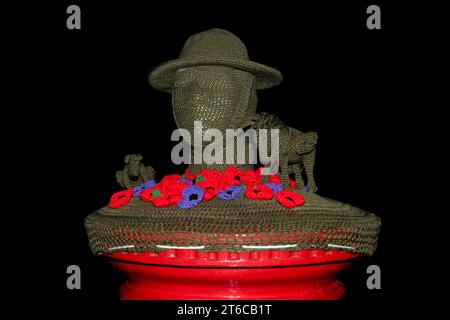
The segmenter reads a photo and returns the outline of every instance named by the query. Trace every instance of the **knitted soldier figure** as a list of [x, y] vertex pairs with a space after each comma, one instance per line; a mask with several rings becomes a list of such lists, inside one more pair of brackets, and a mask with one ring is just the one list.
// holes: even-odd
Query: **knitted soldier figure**
[[[275, 69], [250, 61], [245, 46], [236, 36], [229, 32], [221, 29], [213, 29], [195, 35], [189, 38], [183, 48], [179, 58], [161, 65], [151, 73], [149, 79], [152, 86], [172, 94], [174, 117], [179, 128], [186, 129], [194, 136], [194, 121], [202, 121], [203, 131], [198, 133], [203, 134], [205, 130], [213, 128], [221, 131], [224, 138], [226, 129], [237, 129], [245, 114], [255, 112], [257, 103], [257, 90], [271, 87], [281, 82], [282, 78], [281, 73]], [[198, 172], [207, 166], [193, 163], [189, 168], [191, 172]], [[207, 165], [208, 168], [223, 170], [228, 166], [224, 164]], [[253, 165], [245, 164], [235, 164], [240, 169], [253, 169]]]

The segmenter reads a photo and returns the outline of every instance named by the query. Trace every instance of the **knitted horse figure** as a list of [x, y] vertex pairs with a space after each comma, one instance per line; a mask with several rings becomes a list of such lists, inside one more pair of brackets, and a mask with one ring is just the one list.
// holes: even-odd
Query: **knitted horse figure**
[[155, 175], [154, 169], [150, 166], [146, 166], [141, 163], [143, 157], [139, 154], [133, 154], [125, 156], [125, 165], [124, 169], [116, 172], [116, 179], [119, 185], [125, 188], [132, 188], [137, 186], [149, 180], [154, 179]]
[[[255, 130], [262, 129], [279, 129], [279, 165], [281, 180], [284, 188], [289, 188], [289, 174], [293, 172], [298, 188], [303, 189], [302, 169], [305, 170], [307, 181], [307, 191], [311, 192], [315, 191], [315, 182], [313, 173], [315, 158], [316, 145], [318, 137], [316, 132], [309, 132], [305, 133], [293, 128], [285, 126], [277, 116], [266, 113], [256, 113], [247, 115], [241, 126], [244, 128], [249, 126]], [[266, 162], [262, 164], [268, 165]]]

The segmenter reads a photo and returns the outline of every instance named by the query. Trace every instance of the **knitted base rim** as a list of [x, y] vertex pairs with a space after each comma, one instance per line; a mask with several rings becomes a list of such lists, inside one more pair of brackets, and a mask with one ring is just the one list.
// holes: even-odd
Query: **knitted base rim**
[[273, 250], [242, 252], [199, 252], [195, 250], [183, 249], [169, 249], [162, 252], [133, 253], [125, 252], [120, 252], [104, 255], [105, 257], [120, 261], [131, 263], [176, 266], [207, 267], [259, 267], [290, 266], [335, 263], [346, 261], [360, 257], [360, 255], [334, 250], [305, 250], [291, 251]]
[[124, 251], [135, 252], [160, 252], [175, 247], [194, 247], [199, 251], [209, 252], [216, 251], [242, 252], [255, 251], [257, 246], [264, 251], [269, 246], [281, 246], [280, 250], [290, 251], [305, 250], [340, 250], [360, 254], [371, 255], [375, 250], [381, 223], [376, 215], [348, 205], [311, 194], [303, 193], [306, 200], [304, 205], [290, 209], [284, 208], [274, 200], [250, 200], [245, 198], [229, 201], [214, 199], [187, 210], [171, 207], [157, 208], [138, 199], [133, 199], [125, 206], [115, 209], [105, 207], [88, 216], [85, 223], [91, 249], [96, 254]]

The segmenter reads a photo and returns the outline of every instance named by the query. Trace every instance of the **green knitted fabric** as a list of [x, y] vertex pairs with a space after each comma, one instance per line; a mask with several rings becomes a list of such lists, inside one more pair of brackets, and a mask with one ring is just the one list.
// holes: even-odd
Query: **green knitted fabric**
[[[375, 251], [381, 223], [376, 215], [340, 202], [324, 198], [314, 193], [315, 183], [313, 174], [317, 136], [314, 132], [304, 133], [296, 129], [287, 127], [275, 116], [263, 113], [256, 113], [257, 90], [280, 84], [282, 75], [275, 69], [250, 61], [245, 46], [235, 35], [220, 29], [213, 29], [195, 35], [188, 39], [179, 58], [158, 66], [149, 76], [150, 83], [154, 88], [172, 93], [174, 117], [178, 126], [194, 134], [193, 121], [203, 121], [203, 129], [216, 128], [223, 132], [227, 129], [250, 127], [257, 129], [277, 128], [280, 132], [280, 174], [283, 185], [287, 187], [289, 174], [294, 173], [298, 187], [296, 191], [304, 197], [305, 203], [301, 206], [288, 209], [281, 206], [276, 200], [256, 201], [243, 197], [230, 202], [215, 198], [187, 210], [172, 206], [158, 208], [135, 197], [126, 205], [113, 209], [105, 206], [88, 216], [85, 221], [91, 249], [96, 254], [124, 251], [137, 252], [157, 252], [169, 247], [192, 247], [204, 251], [231, 251], [236, 252], [262, 250], [275, 246], [280, 250], [297, 250], [308, 249], [341, 250], [368, 255]], [[118, 181], [123, 187], [130, 188], [154, 176], [154, 170], [139, 163], [142, 158], [137, 155], [127, 159], [125, 169], [117, 174]], [[188, 167], [193, 174], [205, 168], [224, 170], [228, 164], [193, 164]], [[240, 169], [255, 169], [247, 160], [243, 165], [235, 165]], [[307, 187], [307, 192], [303, 192], [303, 182]], [[158, 157], [158, 151], [154, 149], [154, 157]]]

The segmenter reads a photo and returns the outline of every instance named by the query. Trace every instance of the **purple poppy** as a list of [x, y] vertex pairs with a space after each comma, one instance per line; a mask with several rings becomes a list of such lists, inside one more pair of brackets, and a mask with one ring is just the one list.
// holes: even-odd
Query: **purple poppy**
[[183, 189], [182, 194], [182, 198], [183, 199], [178, 202], [178, 207], [182, 208], [183, 209], [188, 209], [193, 207], [199, 204], [203, 198], [204, 194], [204, 192], [202, 188], [198, 186], [194, 185], [187, 187]]
[[217, 197], [223, 200], [234, 200], [238, 198], [243, 193], [243, 189], [242, 185], [234, 185], [229, 187], [224, 191], [220, 191], [217, 195]]
[[153, 187], [157, 184], [155, 180], [153, 179], [151, 180], [146, 181], [143, 185], [142, 185], [144, 189], [148, 189]]
[[150, 180], [140, 185], [133, 188], [133, 197], [138, 197], [143, 190], [151, 188], [155, 186], [156, 185], [156, 181], [154, 180]]
[[267, 183], [262, 183], [265, 185], [269, 187], [274, 193], [282, 191], [283, 187], [282, 188], [282, 183], [275, 183], [265, 182]]

